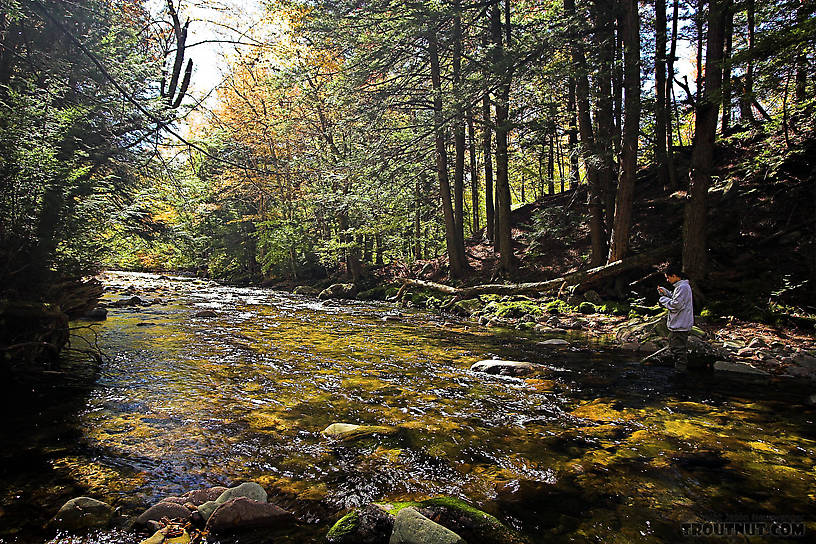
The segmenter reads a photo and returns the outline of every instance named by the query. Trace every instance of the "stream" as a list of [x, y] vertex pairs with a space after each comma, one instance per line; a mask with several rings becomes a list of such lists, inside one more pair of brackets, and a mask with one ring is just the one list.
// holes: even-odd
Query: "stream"
[[[67, 360], [61, 371], [28, 382], [23, 375], [2, 383], [3, 423], [0, 434], [0, 543], [55, 542], [139, 542], [137, 537], [111, 530], [82, 539], [44, 534], [41, 527], [67, 499], [84, 494], [112, 503], [125, 515], [136, 515], [166, 495], [253, 479], [270, 491], [270, 499], [295, 513], [302, 523], [274, 542], [318, 542], [343, 511], [375, 501], [459, 496], [521, 532], [532, 542], [677, 542], [683, 522], [732, 515], [797, 516], [805, 521], [811, 536], [816, 528], [816, 412], [800, 403], [812, 390], [789, 383], [736, 379], [718, 374], [683, 375], [670, 368], [639, 365], [637, 359], [580, 336], [567, 336], [572, 348], [542, 347], [543, 335], [488, 329], [425, 312], [404, 310], [399, 322], [382, 320], [398, 310], [391, 304], [347, 301], [323, 301], [262, 288], [221, 286], [207, 281], [111, 271], [104, 276], [107, 303], [135, 295], [161, 303], [110, 309], [107, 321], [77, 331], [76, 347], [95, 342], [109, 356], [100, 367], [83, 359]], [[395, 426], [400, 432], [344, 443], [328, 440], [320, 431], [334, 422]], [[525, 379], [483, 375], [468, 370], [475, 361], [494, 358], [540, 363], [540, 370]], [[215, 310], [216, 317], [194, 317], [201, 310]]]

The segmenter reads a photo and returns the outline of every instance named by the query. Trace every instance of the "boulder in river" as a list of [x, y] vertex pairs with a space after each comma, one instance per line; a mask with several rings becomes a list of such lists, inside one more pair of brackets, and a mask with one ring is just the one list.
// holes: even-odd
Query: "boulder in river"
[[769, 376], [769, 373], [746, 363], [733, 362], [729, 361], [716, 361], [713, 366], [714, 370], [724, 371], [762, 376]]
[[217, 317], [217, 313], [213, 310], [203, 310], [196, 313], [195, 313], [194, 317], [199, 318], [208, 318]]
[[131, 296], [133, 297], [120, 299], [111, 303], [111, 306], [119, 308], [131, 306], [137, 306], [146, 305], [145, 301], [138, 296]]
[[302, 285], [294, 288], [295, 289], [291, 292], [295, 295], [310, 296], [318, 296], [320, 292], [319, 290], [311, 286], [306, 285]]
[[192, 503], [197, 506], [209, 501], [215, 501], [223, 493], [228, 489], [222, 486], [216, 486], [214, 487], [190, 491], [178, 497], [168, 497], [164, 499], [165, 501], [176, 502], [180, 504]]
[[104, 527], [109, 524], [113, 516], [113, 508], [107, 503], [88, 497], [77, 497], [66, 502], [49, 522], [48, 526], [57, 530], [75, 531], [87, 529]]
[[456, 533], [422, 515], [415, 508], [410, 507], [400, 510], [396, 515], [392, 534], [388, 544], [465, 544], [464, 540]]
[[104, 321], [107, 317], [108, 311], [106, 308], [98, 307], [93, 309], [86, 312], [82, 317], [82, 319], [90, 321]]
[[137, 527], [147, 527], [150, 521], [159, 521], [165, 518], [176, 520], [186, 521], [190, 517], [192, 512], [184, 505], [168, 501], [162, 501], [149, 508], [138, 517], [133, 524]]
[[532, 363], [526, 362], [498, 360], [484, 360], [474, 363], [470, 368], [471, 371], [497, 375], [513, 376], [517, 376], [529, 374], [534, 371], [535, 367]]
[[[412, 518], [402, 520], [404, 527], [398, 530], [396, 519], [405, 509], [410, 509], [439, 526], [454, 533], [458, 539], [450, 542], [461, 542], [466, 541], [472, 544], [521, 544], [526, 541], [517, 533], [503, 524], [496, 518], [458, 499], [444, 496], [416, 502], [376, 503], [350, 512], [341, 518], [330, 530], [327, 535], [328, 542], [332, 544], [385, 544], [397, 534], [398, 542], [420, 542], [424, 544], [432, 542], [449, 542], [445, 540], [433, 540], [430, 533], [420, 533], [420, 537], [410, 528], [418, 525], [404, 522], [419, 519], [411, 512], [402, 515]], [[442, 530], [433, 534], [450, 535]]]
[[291, 523], [294, 519], [291, 513], [273, 504], [244, 497], [236, 497], [220, 504], [210, 517], [207, 523], [207, 530], [213, 532], [221, 532], [241, 529], [281, 527]]
[[245, 482], [237, 486], [225, 490], [220, 493], [217, 498], [199, 505], [197, 509], [197, 514], [200, 515], [203, 521], [207, 522], [213, 513], [223, 504], [232, 499], [241, 497], [248, 498], [255, 501], [266, 503], [267, 499], [267, 493], [260, 485], [254, 482]]
[[397, 433], [398, 429], [393, 427], [373, 425], [360, 425], [345, 423], [334, 423], [326, 427], [322, 432], [323, 435], [328, 437], [346, 442], [355, 440], [374, 435], [391, 435]]
[[335, 523], [326, 536], [329, 544], [384, 544], [392, 533], [394, 522], [394, 516], [386, 511], [380, 506], [376, 504], [369, 504], [362, 508], [348, 513]]
[[339, 284], [334, 284], [323, 290], [318, 296], [319, 300], [334, 299], [354, 299], [357, 291], [355, 285], [351, 283], [342, 284], [338, 283]]

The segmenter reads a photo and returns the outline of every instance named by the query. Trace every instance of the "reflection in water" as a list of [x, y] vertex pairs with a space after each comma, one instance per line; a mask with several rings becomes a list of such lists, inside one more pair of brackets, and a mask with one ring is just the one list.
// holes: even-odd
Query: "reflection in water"
[[[0, 458], [1, 538], [13, 539], [15, 530], [29, 535], [67, 499], [81, 493], [108, 500], [130, 515], [167, 494], [254, 478], [267, 488], [278, 502], [313, 524], [292, 538], [302, 540], [323, 532], [339, 511], [375, 500], [450, 495], [468, 499], [541, 542], [594, 541], [662, 542], [678, 534], [680, 522], [717, 513], [809, 514], [816, 488], [814, 414], [790, 404], [790, 387], [678, 376], [670, 369], [643, 367], [596, 349], [557, 351], [515, 334], [496, 335], [463, 325], [444, 328], [434, 315], [407, 314], [402, 322], [383, 322], [392, 307], [374, 303], [326, 302], [255, 288], [230, 288], [199, 281], [166, 280], [150, 275], [110, 273], [107, 301], [120, 299], [128, 286], [144, 299], [162, 301], [147, 307], [111, 309], [108, 320], [98, 327], [99, 343], [112, 358], [93, 375], [85, 363], [72, 363], [53, 383], [8, 395]], [[474, 361], [494, 357], [541, 362], [541, 370], [528, 379], [484, 377], [467, 370]], [[345, 443], [331, 442], [319, 432], [334, 421], [389, 426], [396, 432]], [[195, 318], [196, 311], [216, 310], [216, 318]]]

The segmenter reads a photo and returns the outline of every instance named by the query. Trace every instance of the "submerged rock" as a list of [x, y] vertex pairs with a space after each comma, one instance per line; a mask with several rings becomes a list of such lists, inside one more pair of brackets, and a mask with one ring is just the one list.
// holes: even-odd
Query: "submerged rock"
[[209, 518], [206, 526], [208, 531], [217, 532], [229, 531], [239, 529], [281, 527], [293, 521], [292, 514], [273, 504], [244, 497], [237, 497], [226, 501], [219, 505]]
[[322, 432], [323, 435], [333, 439], [344, 441], [350, 441], [378, 434], [383, 435], [389, 435], [394, 434], [399, 430], [393, 427], [370, 425], [361, 425], [345, 423], [334, 423], [325, 428]]
[[475, 363], [470, 367], [471, 371], [497, 375], [516, 376], [529, 374], [533, 372], [535, 367], [532, 363], [515, 361], [493, 360], [483, 360]]
[[49, 528], [70, 531], [104, 527], [109, 524], [113, 516], [113, 508], [107, 503], [88, 497], [77, 497], [66, 502], [48, 523]]
[[553, 338], [539, 342], [538, 343], [539, 345], [546, 346], [569, 346], [571, 343], [563, 339]]
[[199, 318], [208, 318], [217, 317], [218, 314], [213, 310], [203, 310], [194, 314], [194, 317]]
[[397, 513], [392, 534], [388, 544], [464, 544], [465, 542], [459, 535], [422, 515], [415, 508], [409, 507], [401, 510]]
[[339, 284], [334, 284], [320, 292], [318, 296], [319, 300], [334, 299], [354, 299], [356, 295], [356, 289], [355, 285], [350, 283], [344, 284], [337, 283]]

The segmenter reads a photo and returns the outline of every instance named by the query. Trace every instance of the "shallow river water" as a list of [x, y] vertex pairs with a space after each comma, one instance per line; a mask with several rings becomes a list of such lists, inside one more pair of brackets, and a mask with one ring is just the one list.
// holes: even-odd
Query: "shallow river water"
[[[680, 542], [683, 522], [727, 515], [799, 516], [816, 535], [816, 413], [799, 402], [810, 392], [787, 383], [738, 380], [716, 374], [684, 376], [669, 368], [642, 366], [629, 357], [573, 336], [570, 350], [538, 345], [543, 338], [510, 331], [499, 333], [464, 323], [443, 326], [444, 318], [423, 312], [408, 313], [397, 323], [381, 319], [397, 310], [388, 304], [317, 300], [259, 288], [235, 288], [194, 280], [109, 272], [107, 302], [133, 295], [163, 301], [147, 307], [110, 308], [108, 319], [95, 327], [99, 347], [110, 357], [100, 366], [77, 360], [32, 386], [21, 376], [2, 384], [3, 422], [0, 433], [0, 542], [42, 542], [50, 537], [39, 529], [66, 499], [83, 494], [106, 500], [130, 516], [169, 494], [252, 479], [262, 484], [277, 503], [294, 511], [303, 523], [289, 534], [276, 536], [275, 542], [317, 542], [344, 510], [374, 501], [447, 495], [463, 498], [525, 534], [533, 542]], [[492, 377], [469, 372], [470, 364], [489, 357], [541, 363], [540, 371], [527, 379]], [[398, 432], [342, 444], [329, 440], [320, 431], [333, 422], [394, 426]], [[119, 533], [101, 533], [86, 541], [126, 542], [133, 538]], [[196, 319], [195, 312], [214, 309], [217, 317]], [[78, 330], [85, 339], [94, 341], [91, 330]], [[52, 542], [80, 542], [61, 536]]]

